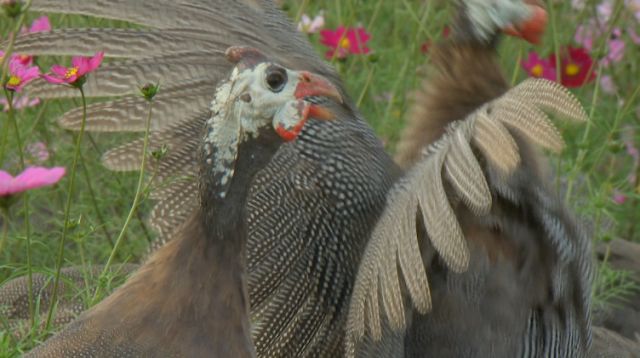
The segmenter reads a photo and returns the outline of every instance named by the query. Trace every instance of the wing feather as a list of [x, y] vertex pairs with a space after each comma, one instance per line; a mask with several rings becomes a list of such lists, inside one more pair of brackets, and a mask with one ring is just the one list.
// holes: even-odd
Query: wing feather
[[445, 168], [448, 175], [449, 182], [454, 186], [454, 190], [461, 195], [462, 199], [465, 203], [472, 211], [475, 215], [486, 215], [489, 211], [491, 207], [491, 195], [481, 167], [476, 158], [470, 146], [469, 140], [473, 126], [464, 126], [470, 130], [456, 130], [451, 136], [453, 141], [451, 149], [447, 155], [445, 162]]

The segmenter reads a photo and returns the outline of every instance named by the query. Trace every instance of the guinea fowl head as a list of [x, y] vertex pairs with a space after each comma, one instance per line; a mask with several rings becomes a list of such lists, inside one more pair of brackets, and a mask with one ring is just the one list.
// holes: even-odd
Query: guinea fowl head
[[464, 8], [474, 34], [483, 41], [490, 41], [498, 31], [502, 31], [507, 34], [518, 37], [535, 44], [539, 43], [547, 22], [547, 13], [542, 4], [539, 0], [464, 0]]
[[[333, 114], [322, 106], [322, 102], [332, 100], [342, 102], [342, 98], [336, 87], [323, 77], [306, 71], [295, 71], [268, 60], [263, 54], [254, 48], [232, 47], [226, 53], [228, 59], [235, 64], [229, 79], [218, 87], [211, 106], [212, 116], [206, 123], [204, 141], [201, 156], [201, 170], [209, 183], [214, 184], [218, 197], [224, 198], [236, 168], [239, 150], [244, 145], [262, 146], [260, 155], [264, 156], [266, 152], [273, 156], [278, 146], [284, 142], [294, 140], [300, 133], [308, 118], [323, 120], [333, 120]], [[247, 169], [249, 176], [259, 170], [259, 165], [265, 165], [269, 158], [263, 158], [262, 162]], [[255, 157], [255, 153], [249, 155]]]

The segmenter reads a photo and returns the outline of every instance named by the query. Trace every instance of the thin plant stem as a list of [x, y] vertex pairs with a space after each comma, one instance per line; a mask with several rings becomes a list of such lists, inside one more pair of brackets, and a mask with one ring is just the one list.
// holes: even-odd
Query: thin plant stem
[[8, 238], [9, 220], [9, 213], [7, 209], [3, 207], [0, 207], [0, 219], [2, 219], [2, 235], [0, 241], [0, 254], [2, 254], [4, 246], [5, 245]]
[[20, 33], [21, 28], [24, 23], [27, 12], [30, 6], [32, 1], [28, 0], [24, 7], [22, 12], [19, 17], [13, 31], [10, 35], [6, 49], [4, 50], [5, 54], [0, 60], [0, 67], [2, 70], [2, 74], [0, 78], [0, 83], [4, 83], [7, 73], [8, 67], [7, 69], [8, 62], [11, 56], [17, 35]]
[[105, 265], [99, 278], [99, 283], [94, 293], [91, 303], [93, 305], [100, 296], [102, 286], [101, 282], [103, 282], [122, 242], [128, 227], [135, 215], [142, 196], [144, 185], [144, 180], [146, 161], [146, 155], [148, 148], [150, 125], [152, 114], [153, 102], [149, 99], [149, 106], [148, 115], [146, 120], [146, 124], [139, 175], [135, 196], [128, 215], [115, 242], [115, 244]]
[[[27, 271], [27, 279], [28, 303], [30, 324], [33, 328], [34, 317], [33, 296], [32, 263], [32, 250], [30, 228], [29, 194], [26, 191], [22, 196], [24, 208], [24, 221], [26, 241]], [[14, 92], [5, 89], [5, 95], [8, 101], [8, 120], [13, 124], [20, 162], [20, 169], [25, 170], [25, 163], [23, 149], [23, 144], [21, 139], [20, 132], [15, 116], [15, 112], [13, 105]]]
[[[31, 4], [31, 0], [28, 0], [21, 13], [15, 26], [14, 31], [10, 34], [7, 46], [4, 52], [4, 56], [0, 60], [0, 66], [1, 72], [0, 79], [0, 83], [4, 83], [8, 72], [8, 65], [15, 42], [15, 40], [24, 22], [27, 11]], [[8, 124], [3, 125], [2, 141], [0, 143], [0, 168], [4, 162], [5, 153], [8, 136]], [[5, 95], [10, 109], [11, 108], [13, 96], [10, 98], [5, 88]]]
[[83, 155], [80, 153], [80, 157], [83, 174], [87, 185], [87, 189], [89, 193], [91, 200], [93, 206], [102, 231], [106, 238], [109, 242], [112, 248], [114, 247], [114, 242], [108, 230], [107, 231], [106, 223], [103, 217], [99, 208], [93, 187], [90, 175]]
[[[153, 241], [153, 239], [147, 228], [142, 215], [139, 211], [136, 211], [136, 219], [145, 236], [146, 239], [149, 243]], [[96, 153], [101, 154], [102, 152], [101, 148], [98, 145], [90, 133], [87, 133], [87, 137]], [[124, 190], [124, 186], [122, 182], [118, 176], [112, 176], [118, 186], [118, 187]], [[152, 179], [148, 182], [151, 183]], [[128, 238], [125, 236], [125, 240]]]
[[75, 184], [76, 173], [80, 155], [80, 150], [84, 134], [87, 114], [87, 109], [86, 96], [81, 85], [79, 89], [81, 96], [83, 113], [80, 130], [76, 142], [73, 160], [69, 180], [69, 184], [67, 198], [64, 211], [63, 225], [63, 229], [59, 245], [56, 263], [56, 273], [54, 279], [54, 284], [50, 304], [48, 309], [47, 318], [45, 325], [45, 330], [49, 329], [51, 322], [54, 308], [56, 304], [62, 266], [64, 257], [65, 243], [68, 233], [68, 223], [70, 215], [70, 211]]

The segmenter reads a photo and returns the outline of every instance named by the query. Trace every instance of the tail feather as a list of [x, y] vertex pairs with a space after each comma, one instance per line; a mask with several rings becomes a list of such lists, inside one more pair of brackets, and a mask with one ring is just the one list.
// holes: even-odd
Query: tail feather
[[[210, 98], [215, 86], [210, 80], [203, 79], [193, 82], [164, 87], [154, 99], [152, 106], [152, 115], [151, 130], [155, 131], [166, 127], [186, 118], [195, 118], [210, 106]], [[87, 107], [86, 129], [90, 131], [112, 132], [131, 131], [144, 131], [146, 127], [146, 121], [149, 109], [149, 104], [143, 97], [126, 97], [115, 101], [92, 104]], [[83, 116], [82, 108], [77, 108], [65, 113], [57, 122], [66, 129], [79, 130]]]
[[96, 28], [71, 28], [69, 29], [57, 29], [47, 32], [28, 33], [18, 37], [13, 50], [17, 53], [32, 55], [82, 55], [86, 56], [91, 55], [97, 51], [104, 51], [106, 55], [112, 58], [142, 58], [193, 51], [195, 46], [205, 52], [211, 48], [211, 36], [205, 36], [195, 30], [173, 29], [160, 30], [156, 29]]

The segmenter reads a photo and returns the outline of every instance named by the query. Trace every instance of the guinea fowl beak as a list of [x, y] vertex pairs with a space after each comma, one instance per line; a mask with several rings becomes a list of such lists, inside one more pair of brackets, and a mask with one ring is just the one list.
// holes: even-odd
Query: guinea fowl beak
[[338, 90], [330, 81], [323, 77], [306, 71], [299, 72], [299, 82], [296, 88], [294, 95], [297, 99], [303, 99], [307, 97], [317, 96], [326, 97], [336, 100], [339, 104], [344, 102], [342, 96]]
[[525, 21], [519, 24], [509, 26], [503, 30], [506, 34], [522, 38], [527, 41], [534, 44], [539, 44], [547, 23], [548, 18], [546, 10], [542, 6], [536, 5], [530, 5], [533, 13], [531, 17]]

